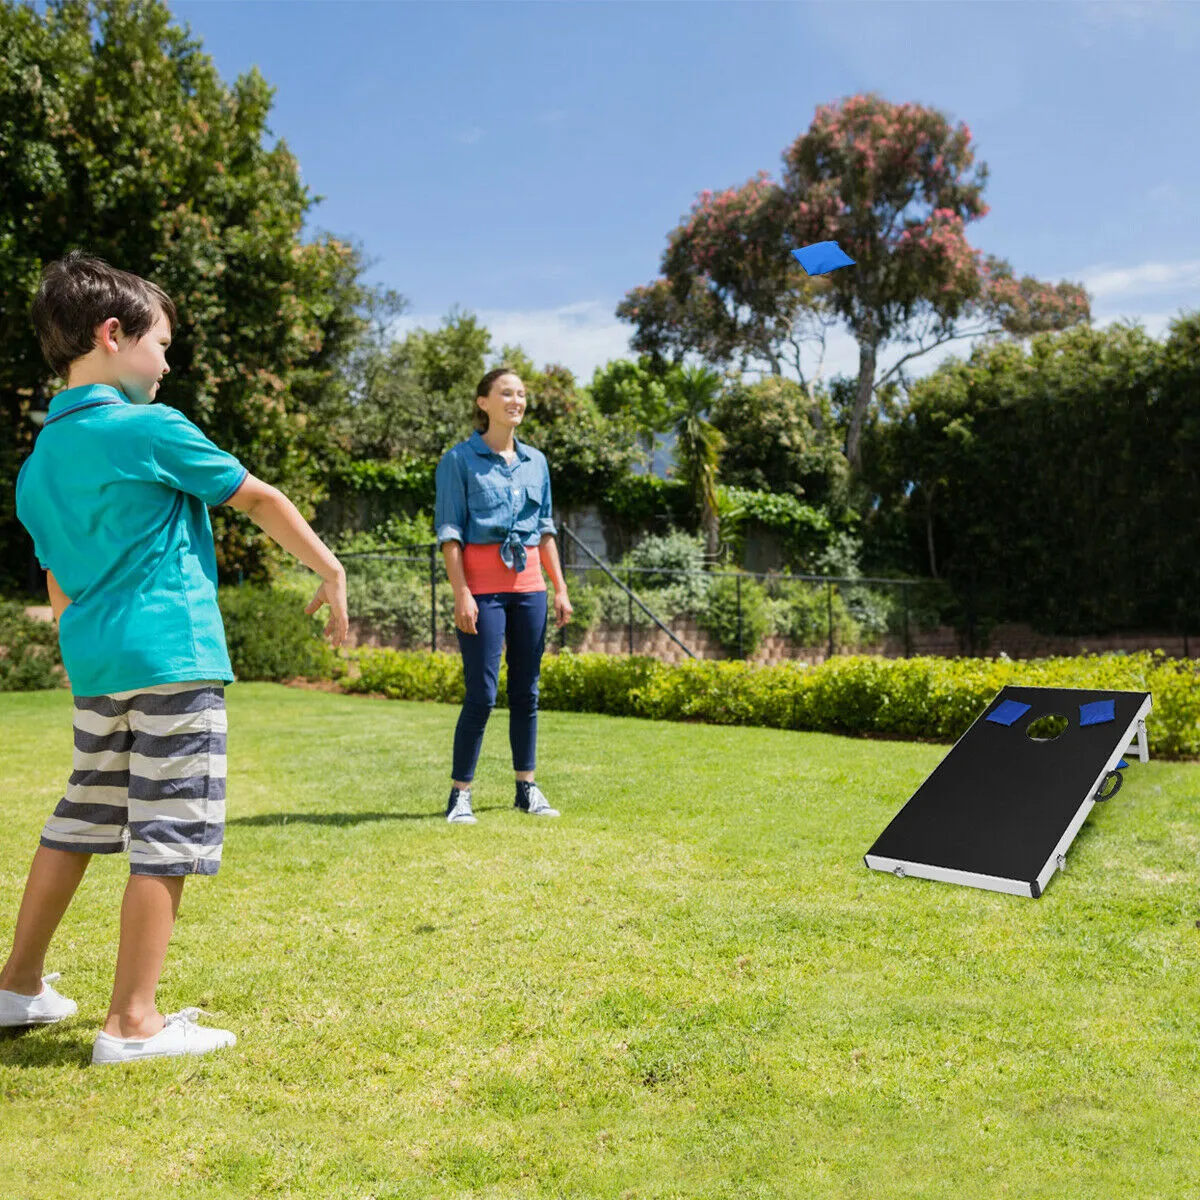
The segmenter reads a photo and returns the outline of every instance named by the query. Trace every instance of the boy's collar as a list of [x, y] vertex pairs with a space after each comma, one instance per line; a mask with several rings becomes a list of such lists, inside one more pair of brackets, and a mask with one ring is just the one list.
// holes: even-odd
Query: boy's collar
[[129, 403], [127, 397], [115, 386], [104, 384], [87, 384], [66, 389], [52, 398], [48, 410], [48, 419], [52, 419], [81, 406], [102, 403]]
[[[481, 432], [477, 430], [470, 435], [469, 443], [476, 452], [485, 456], [503, 457], [491, 449], [485, 441]], [[514, 435], [514, 448], [520, 461], [528, 461], [530, 457], [529, 451], [525, 448], [522, 442]]]

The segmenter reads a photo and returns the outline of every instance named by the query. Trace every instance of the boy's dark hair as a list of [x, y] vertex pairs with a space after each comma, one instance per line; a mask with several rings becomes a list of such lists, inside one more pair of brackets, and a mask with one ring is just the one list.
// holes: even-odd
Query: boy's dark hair
[[109, 318], [117, 318], [125, 335], [137, 339], [149, 332], [161, 310], [174, 332], [177, 316], [175, 305], [160, 287], [134, 274], [113, 267], [104, 260], [76, 250], [46, 266], [30, 312], [43, 354], [50, 368], [65, 380], [71, 363], [91, 352], [95, 345], [95, 328]]
[[[511, 374], [519, 377], [519, 373], [513, 367], [506, 365], [501, 365], [489, 371], [482, 377], [477, 385], [475, 395], [476, 399], [486, 397], [489, 393], [495, 381], [503, 375]], [[489, 426], [489, 416], [475, 404], [475, 418], [477, 427], [481, 433], [486, 433]]]

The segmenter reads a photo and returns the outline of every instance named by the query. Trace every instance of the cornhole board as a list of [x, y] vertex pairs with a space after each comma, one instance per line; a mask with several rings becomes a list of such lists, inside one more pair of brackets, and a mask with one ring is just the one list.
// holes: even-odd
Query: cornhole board
[[[1005, 687], [955, 744], [945, 758], [889, 824], [864, 857], [868, 868], [1038, 898], [1056, 869], [1064, 867], [1067, 850], [1110, 778], [1125, 754], [1149, 761], [1145, 722], [1152, 706], [1150, 693], [1057, 688]], [[1032, 723], [1053, 713], [1068, 718], [1067, 728], [1054, 739], [1036, 740], [1026, 733]]]

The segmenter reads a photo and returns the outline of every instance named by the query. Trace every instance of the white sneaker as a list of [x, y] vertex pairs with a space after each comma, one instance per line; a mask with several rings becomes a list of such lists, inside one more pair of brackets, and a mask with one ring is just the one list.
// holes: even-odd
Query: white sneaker
[[199, 1026], [196, 1019], [204, 1014], [200, 1009], [192, 1007], [166, 1016], [164, 1029], [149, 1038], [123, 1039], [102, 1032], [95, 1038], [92, 1060], [94, 1064], [127, 1062], [147, 1058], [198, 1055], [236, 1044], [236, 1037], [231, 1031]]
[[452, 789], [448, 801], [446, 818], [448, 823], [476, 824], [477, 820], [473, 813], [471, 803], [471, 790]]
[[560, 817], [560, 812], [550, 806], [545, 796], [536, 785], [531, 785], [527, 791], [528, 803], [523, 803], [520, 794], [514, 804], [515, 808], [530, 815], [545, 817]]
[[35, 997], [0, 989], [0, 1027], [17, 1027], [58, 1022], [75, 1014], [78, 1009], [77, 1003], [61, 995], [50, 985], [61, 977], [57, 972], [44, 977], [42, 991]]

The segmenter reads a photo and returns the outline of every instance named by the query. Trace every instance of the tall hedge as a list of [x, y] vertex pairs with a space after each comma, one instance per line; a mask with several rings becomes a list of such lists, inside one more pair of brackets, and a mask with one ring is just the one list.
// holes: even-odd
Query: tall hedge
[[1048, 632], [1083, 634], [1138, 628], [1200, 633], [1200, 313], [1176, 321], [1165, 343], [1156, 342], [1138, 327], [1082, 328], [1034, 339], [1028, 348], [1010, 344], [982, 347], [968, 361], [949, 363], [914, 388], [910, 410], [901, 422], [875, 433], [870, 469], [887, 511], [900, 516], [914, 573], [939, 575], [951, 585], [967, 618], [981, 625], [998, 620], [1026, 621]]

